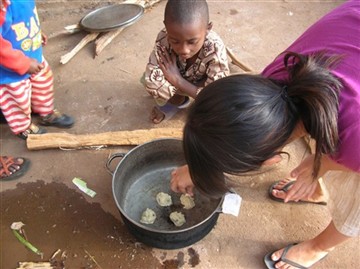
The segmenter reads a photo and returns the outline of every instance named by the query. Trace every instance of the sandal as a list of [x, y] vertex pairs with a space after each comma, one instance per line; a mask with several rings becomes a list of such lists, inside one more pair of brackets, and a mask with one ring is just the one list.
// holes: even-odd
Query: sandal
[[306, 269], [309, 267], [305, 267], [286, 258], [286, 255], [289, 249], [295, 245], [297, 244], [295, 243], [293, 244], [291, 244], [285, 247], [283, 252], [279, 260], [275, 261], [273, 261], [271, 257], [273, 253], [273, 252], [267, 254], [264, 258], [265, 265], [266, 265], [268, 269], [276, 269], [275, 264], [280, 261], [282, 261], [296, 268], [301, 269]]
[[41, 117], [40, 121], [40, 125], [49, 126], [53, 126], [61, 128], [68, 128], [72, 127], [74, 123], [74, 119], [72, 117], [65, 114], [60, 113], [58, 110], [54, 109], [52, 113], [43, 117]]
[[[273, 252], [268, 253], [264, 258], [264, 260], [265, 264], [268, 269], [276, 269], [275, 264], [279, 262], [280, 261], [282, 261], [287, 264], [290, 265], [295, 268], [300, 269], [307, 269], [311, 267], [306, 267], [286, 258], [286, 255], [290, 248], [298, 244], [296, 243], [292, 243], [294, 244], [289, 244], [289, 245], [285, 247], [279, 260], [275, 261], [273, 261], [271, 257], [273, 253]], [[327, 257], [327, 253], [325, 256], [321, 258], [318, 262], [322, 260]]]
[[[277, 197], [272, 194], [273, 190], [277, 190], [282, 191], [286, 193], [295, 182], [296, 181], [290, 181], [286, 184], [285, 184], [283, 188], [279, 189], [276, 189], [275, 186], [279, 184], [282, 181], [280, 180], [272, 184], [269, 189], [268, 192], [270, 198], [275, 201], [284, 203], [284, 199], [280, 198]], [[327, 202], [325, 201], [320, 201], [316, 202], [314, 201], [301, 200], [297, 201], [290, 201], [287, 203], [298, 203], [298, 204], [302, 203], [306, 203], [322, 205], [327, 205]]]
[[168, 103], [163, 106], [154, 106], [150, 117], [151, 121], [155, 124], [159, 124], [160, 122], [170, 120], [180, 109], [176, 106]]
[[6, 181], [13, 180], [20, 177], [25, 174], [25, 172], [29, 169], [30, 165], [30, 161], [24, 158], [18, 158], [20, 157], [15, 158], [10, 156], [0, 156], [0, 181]]
[[187, 96], [185, 96], [184, 100], [180, 105], [176, 105], [169, 103], [168, 103], [163, 106], [156, 105], [153, 109], [150, 118], [153, 123], [158, 124], [163, 121], [166, 121], [171, 119], [177, 112], [190, 106], [191, 102], [190, 98]]
[[29, 134], [42, 134], [47, 133], [47, 130], [44, 128], [38, 126], [32, 123], [31, 123], [27, 130], [24, 131], [16, 135], [24, 140], [26, 140], [27, 139]]

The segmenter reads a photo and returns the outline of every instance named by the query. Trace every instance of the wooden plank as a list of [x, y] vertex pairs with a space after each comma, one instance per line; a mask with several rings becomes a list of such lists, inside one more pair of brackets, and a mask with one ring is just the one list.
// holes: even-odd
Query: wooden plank
[[49, 133], [38, 135], [30, 134], [26, 141], [28, 150], [37, 150], [55, 148], [70, 148], [74, 149], [97, 146], [113, 146], [136, 145], [142, 144], [149, 141], [162, 138], [173, 138], [182, 139], [182, 129], [178, 128], [155, 128], [153, 129], [144, 129], [128, 131], [106, 132], [107, 133], [90, 134], [78, 135], [66, 133]]

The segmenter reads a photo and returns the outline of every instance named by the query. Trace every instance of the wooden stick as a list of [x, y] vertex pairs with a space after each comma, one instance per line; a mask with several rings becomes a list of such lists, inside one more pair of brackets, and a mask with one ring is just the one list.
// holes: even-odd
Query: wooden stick
[[95, 41], [95, 56], [98, 56], [109, 43], [124, 30], [125, 27], [124, 27], [113, 31], [107, 32], [102, 35], [97, 39]]
[[54, 148], [71, 148], [76, 149], [86, 147], [108, 145], [116, 146], [133, 145], [138, 145], [155, 139], [164, 138], [173, 138], [182, 139], [182, 129], [176, 128], [156, 128], [152, 129], [144, 129], [129, 131], [122, 131], [112, 132], [93, 134], [77, 135], [66, 133], [49, 133], [38, 135], [30, 134], [26, 141], [28, 150], [36, 150]]
[[62, 56], [61, 57], [60, 63], [65, 64], [71, 60], [85, 45], [96, 39], [96, 37], [101, 33], [96, 32], [94, 33], [90, 33], [85, 36], [70, 52]]
[[227, 54], [228, 54], [231, 59], [233, 64], [239, 67], [246, 72], [254, 72], [252, 68], [249, 67], [240, 61], [234, 54], [230, 48], [226, 47]]

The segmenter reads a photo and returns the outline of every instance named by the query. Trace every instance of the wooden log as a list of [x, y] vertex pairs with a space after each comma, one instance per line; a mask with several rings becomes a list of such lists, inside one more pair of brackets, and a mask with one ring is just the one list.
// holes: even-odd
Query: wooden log
[[235, 55], [230, 48], [226, 47], [226, 50], [228, 55], [232, 61], [233, 64], [239, 67], [246, 72], [254, 73], [253, 69], [248, 66], [240, 61]]
[[101, 33], [96, 32], [94, 33], [90, 33], [85, 36], [70, 52], [62, 56], [61, 57], [60, 63], [65, 64], [71, 60], [84, 46], [95, 39]]
[[155, 128], [153, 129], [144, 129], [129, 131], [122, 131], [93, 134], [77, 135], [66, 133], [49, 133], [38, 135], [30, 134], [26, 141], [28, 150], [37, 150], [55, 148], [63, 148], [74, 149], [97, 146], [114, 146], [137, 145], [157, 139], [164, 138], [173, 138], [182, 139], [182, 129], [178, 128]]

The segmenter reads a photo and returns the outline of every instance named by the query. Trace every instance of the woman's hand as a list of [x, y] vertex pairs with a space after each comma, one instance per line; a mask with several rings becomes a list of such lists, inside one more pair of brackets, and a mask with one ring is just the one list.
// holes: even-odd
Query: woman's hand
[[191, 179], [187, 165], [184, 165], [173, 170], [171, 174], [172, 178], [170, 182], [170, 187], [172, 191], [180, 193], [185, 193], [190, 195], [193, 196], [193, 193], [194, 185]]
[[[284, 200], [284, 202], [293, 201], [306, 200], [310, 199], [313, 195], [316, 189], [318, 184], [318, 180], [313, 178], [312, 173], [313, 173], [313, 169], [314, 155], [310, 155], [300, 163], [300, 165], [293, 170], [290, 174], [291, 178], [295, 179], [295, 182], [288, 191]], [[321, 178], [322, 174], [317, 177], [317, 178]]]

